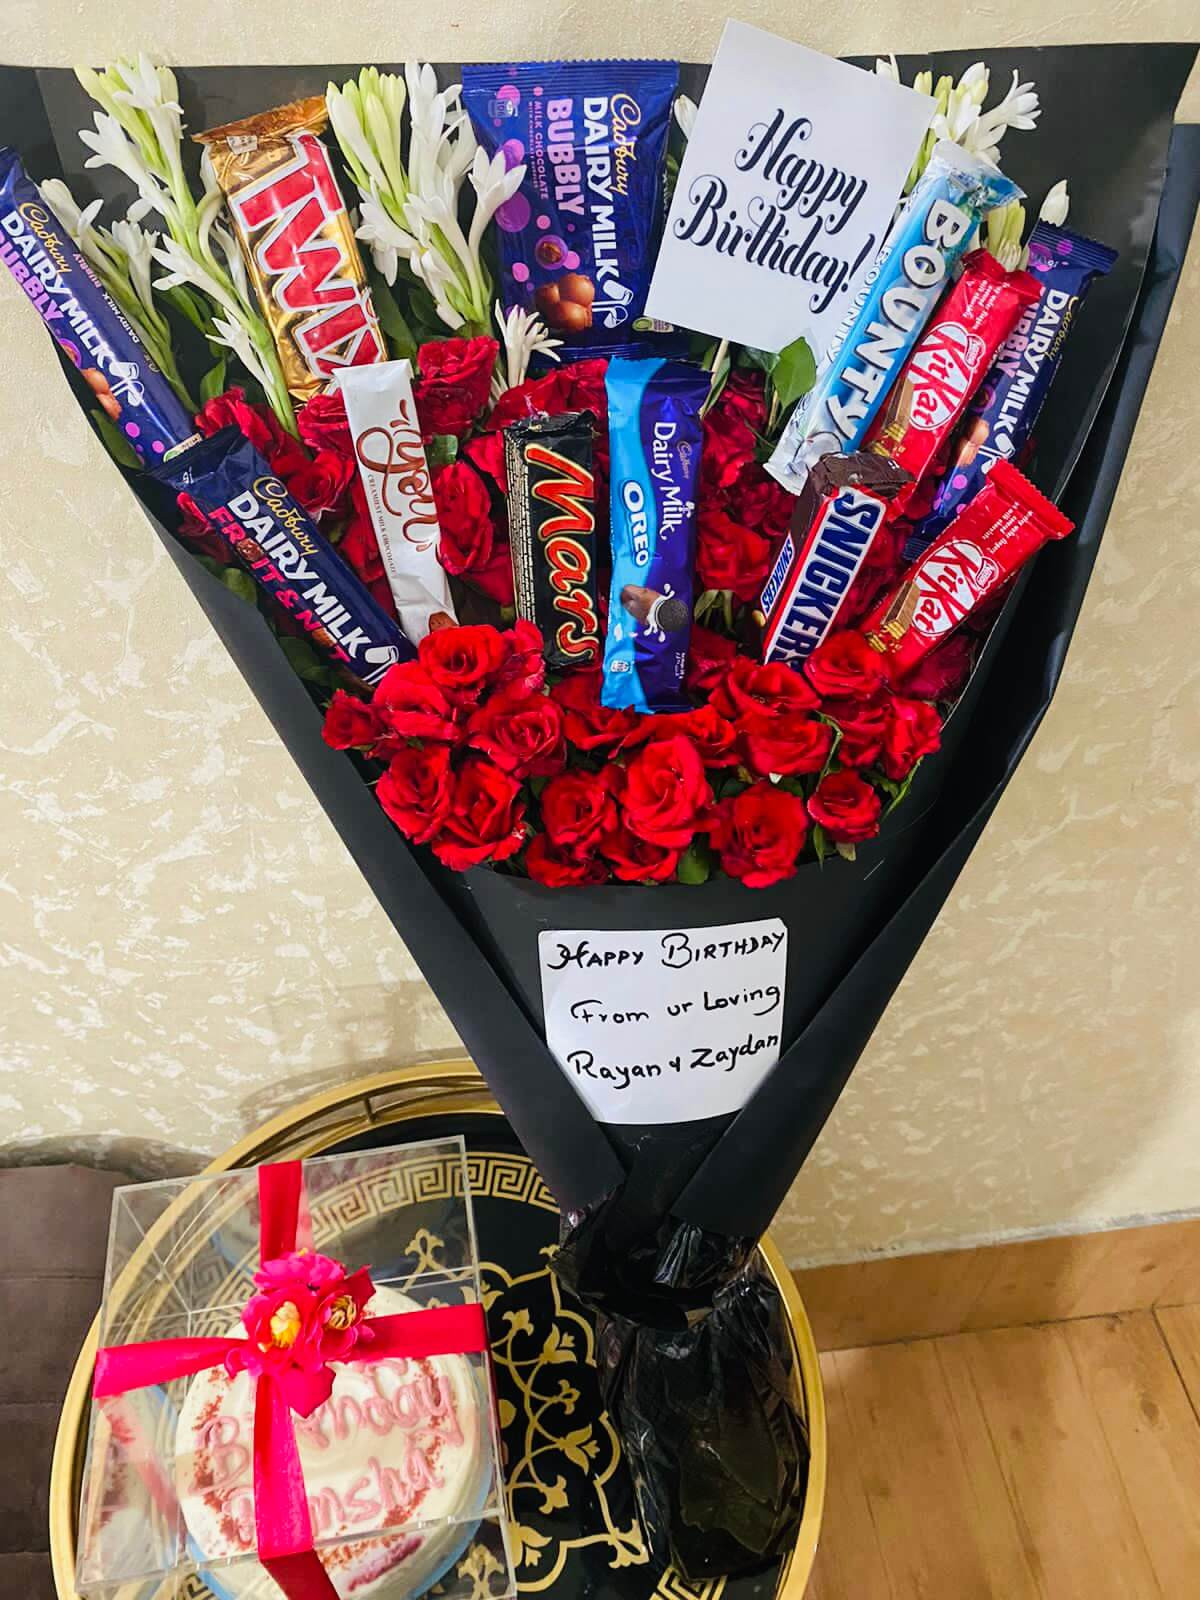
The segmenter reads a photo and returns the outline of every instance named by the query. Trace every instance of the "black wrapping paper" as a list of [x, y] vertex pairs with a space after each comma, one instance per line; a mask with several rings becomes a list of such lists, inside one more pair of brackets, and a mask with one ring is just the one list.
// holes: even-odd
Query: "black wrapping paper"
[[[937, 758], [926, 763], [906, 809], [857, 864], [805, 868], [791, 884], [759, 894], [722, 881], [691, 889], [550, 890], [485, 872], [454, 880], [394, 832], [350, 761], [323, 746], [318, 709], [257, 613], [210, 576], [171, 536], [171, 508], [145, 501], [159, 534], [449, 1014], [569, 1219], [560, 1270], [599, 1314], [606, 1394], [623, 1435], [647, 1527], [693, 1578], [751, 1568], [784, 1548], [803, 1496], [806, 1450], [802, 1421], [781, 1396], [770, 1296], [742, 1271], [750, 1243], [767, 1226], [1035, 732], [1059, 678], [1186, 248], [1200, 182], [1200, 129], [1179, 129], [1163, 191], [1172, 112], [1195, 53], [1186, 45], [991, 50], [986, 55], [997, 87], [1015, 71], [1037, 83], [1045, 109], [1037, 133], [1008, 135], [1004, 165], [1037, 202], [1061, 175], [1071, 182], [1071, 225], [1118, 248], [1119, 263], [1092, 293], [1043, 417], [1035, 477], [1080, 525], [1076, 536], [1045, 551], [1007, 610]], [[784, 1056], [738, 1115], [705, 1122], [606, 1131], [595, 1125], [544, 1045], [535, 948], [539, 927], [689, 927], [777, 913], [792, 929]], [[33, 176], [65, 175], [79, 198], [125, 199], [118, 174], [85, 172], [77, 132], [92, 110], [70, 73], [0, 68], [0, 139], [24, 150]], [[355, 67], [177, 68], [188, 126], [201, 128], [320, 90]], [[954, 51], [930, 58], [934, 72], [961, 73], [974, 54]], [[698, 95], [706, 69], [688, 67], [682, 86]], [[926, 61], [901, 60], [906, 79]]]

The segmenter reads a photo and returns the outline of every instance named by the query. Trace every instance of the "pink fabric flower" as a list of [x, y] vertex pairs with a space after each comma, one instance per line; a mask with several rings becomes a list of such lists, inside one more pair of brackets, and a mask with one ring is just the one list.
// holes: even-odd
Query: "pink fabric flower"
[[257, 1380], [267, 1376], [279, 1382], [292, 1409], [306, 1417], [329, 1397], [334, 1379], [329, 1363], [346, 1359], [356, 1344], [373, 1338], [365, 1312], [375, 1288], [365, 1267], [349, 1276], [341, 1262], [313, 1252], [298, 1252], [263, 1262], [253, 1279], [260, 1292], [249, 1299], [241, 1316], [248, 1338], [226, 1358], [226, 1366], [231, 1376], [244, 1370]]

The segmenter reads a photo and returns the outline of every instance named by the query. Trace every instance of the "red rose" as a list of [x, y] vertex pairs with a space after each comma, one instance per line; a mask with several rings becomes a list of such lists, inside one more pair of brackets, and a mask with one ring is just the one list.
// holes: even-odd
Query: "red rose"
[[384, 724], [397, 739], [417, 739], [456, 744], [461, 735], [456, 712], [444, 690], [434, 681], [420, 661], [408, 661], [389, 668], [375, 689], [373, 704]]
[[467, 743], [480, 750], [505, 771], [520, 779], [533, 775], [547, 776], [561, 771], [565, 763], [562, 712], [555, 702], [543, 693], [528, 694], [518, 689], [493, 695], [474, 711], [467, 725]]
[[429, 634], [418, 643], [418, 659], [432, 680], [455, 705], [475, 704], [482, 692], [496, 680], [509, 654], [509, 645], [498, 629], [486, 624], [441, 628]]
[[697, 696], [710, 694], [725, 677], [737, 655], [737, 646], [734, 640], [694, 622], [691, 632], [685, 682], [689, 691]]
[[524, 619], [519, 619], [502, 635], [508, 647], [508, 653], [497, 680], [498, 684], [529, 694], [541, 690], [545, 682], [545, 666], [542, 635], [534, 624]]
[[543, 789], [540, 798], [542, 820], [546, 835], [557, 849], [578, 855], [593, 853], [602, 837], [616, 826], [617, 816], [612, 793], [616, 786], [615, 769], [610, 768], [598, 774], [574, 769], [550, 779]]
[[413, 385], [414, 399], [423, 437], [427, 440], [439, 434], [465, 435], [486, 405], [498, 351], [497, 340], [482, 336], [468, 339], [452, 338], [423, 344], [417, 353], [418, 379]]
[[721, 865], [725, 872], [752, 888], [763, 888], [792, 876], [805, 843], [808, 817], [803, 799], [762, 780], [738, 795], [720, 802], [710, 842], [721, 852]]
[[738, 523], [720, 510], [701, 511], [698, 521], [697, 573], [705, 589], [730, 590], [745, 604], [758, 598], [769, 571], [771, 551], [768, 541], [761, 535]]
[[738, 414], [717, 409], [709, 412], [704, 421], [702, 461], [703, 481], [712, 489], [726, 489], [736, 481], [743, 468], [755, 458], [756, 438], [753, 430]]
[[531, 840], [524, 859], [529, 878], [551, 888], [571, 887], [604, 882], [609, 875], [606, 865], [593, 856], [578, 856], [555, 848], [545, 834], [536, 834]]
[[960, 631], [953, 634], [927, 656], [903, 681], [901, 686], [906, 694], [931, 700], [951, 698], [964, 684], [969, 674], [977, 642], [969, 632]]
[[502, 493], [507, 494], [507, 473], [503, 432], [489, 431], [477, 435], [464, 444], [462, 453], [478, 470], [491, 478]]
[[820, 825], [829, 837], [835, 841], [858, 842], [871, 838], [878, 832], [882, 803], [879, 793], [856, 772], [847, 770], [829, 774], [821, 780], [807, 802], [812, 822]]
[[340, 689], [335, 691], [326, 713], [322, 730], [322, 738], [332, 749], [368, 748], [386, 733], [387, 729], [376, 706]]
[[[363, 581], [369, 584], [386, 576], [373, 525], [364, 504], [359, 506], [356, 493], [351, 499], [355, 507], [347, 523], [337, 547], [339, 553]], [[394, 600], [390, 609], [394, 613]]]
[[438, 833], [448, 819], [455, 797], [455, 775], [450, 764], [450, 751], [444, 744], [424, 748], [408, 745], [397, 750], [376, 787], [376, 796], [384, 811], [406, 837], [418, 844], [428, 843]]
[[341, 389], [319, 393], [311, 397], [297, 413], [297, 424], [300, 437], [314, 452], [330, 451], [347, 460], [354, 461], [354, 443]]
[[765, 374], [754, 369], [735, 368], [730, 374], [716, 404], [716, 410], [741, 419], [756, 432], [760, 433], [764, 430], [767, 418], [767, 409], [765, 397]]
[[478, 567], [463, 575], [462, 581], [502, 607], [513, 607], [515, 603], [515, 589], [510, 546], [507, 540], [497, 538], [491, 558], [484, 566]]
[[516, 854], [524, 843], [527, 831], [519, 783], [482, 756], [471, 756], [464, 762], [457, 776], [452, 802], [441, 831], [431, 841], [432, 849], [439, 860], [452, 870], [461, 871], [486, 861], [501, 862]]
[[836, 722], [842, 736], [838, 746], [837, 759], [842, 766], [859, 768], [872, 765], [879, 756], [888, 722], [888, 710], [885, 698], [873, 701], [831, 701], [823, 704], [822, 710]]
[[253, 405], [246, 400], [244, 389], [235, 385], [207, 402], [196, 415], [196, 424], [202, 435], [209, 436], [228, 426], [235, 426], [269, 460], [278, 447], [283, 431], [282, 427], [269, 407]]
[[605, 377], [607, 361], [598, 358], [572, 363], [507, 390], [500, 396], [484, 426], [490, 432], [502, 430], [514, 421], [538, 414], [558, 415], [577, 410], [591, 410], [602, 423], [606, 413]]
[[602, 424], [606, 421], [607, 411], [606, 376], [608, 362], [604, 359], [594, 358], [585, 361], [566, 363], [552, 375], [556, 380], [565, 411], [590, 410]]
[[740, 747], [745, 765], [757, 776], [802, 774], [819, 772], [827, 761], [833, 742], [833, 730], [825, 723], [804, 713], [779, 715], [761, 710], [746, 712], [739, 723]]
[[868, 699], [885, 683], [885, 669], [882, 655], [869, 644], [861, 633], [854, 630], [844, 630], [830, 636], [812, 652], [805, 664], [805, 675], [821, 696], [842, 699]]
[[725, 716], [736, 723], [747, 713], [761, 710], [777, 715], [802, 713], [814, 709], [819, 703], [818, 696], [800, 673], [781, 663], [761, 664], [739, 654], [712, 694], [712, 704]]
[[178, 531], [181, 538], [185, 539], [192, 548], [218, 562], [227, 565], [231, 563], [232, 554], [229, 543], [210, 522], [192, 498], [185, 491], [177, 495], [177, 505], [181, 515]]
[[630, 831], [649, 842], [671, 848], [686, 848], [697, 831], [707, 826], [714, 798], [698, 750], [688, 738], [677, 736], [648, 743], [629, 763], [622, 800], [623, 819]]
[[889, 715], [882, 748], [881, 765], [887, 776], [895, 781], [902, 781], [923, 757], [940, 748], [942, 720], [935, 707], [926, 701], [894, 696], [888, 707]]
[[681, 713], [649, 716], [645, 719], [651, 726], [650, 741], [682, 735], [693, 742], [705, 767], [717, 767], [730, 765], [737, 761], [736, 732], [733, 726], [709, 704]]
[[438, 555], [444, 570], [454, 575], [461, 575], [486, 566], [493, 554], [494, 532], [490, 496], [478, 473], [465, 462], [455, 461], [436, 470], [432, 476], [432, 487], [441, 533]]
[[564, 728], [568, 742], [579, 750], [610, 755], [629, 748], [649, 737], [654, 717], [640, 717], [632, 711], [605, 707], [600, 700], [601, 668], [574, 670], [551, 688], [551, 695], [564, 712]]
[[294, 500], [315, 519], [330, 511], [339, 511], [348, 493], [355, 470], [354, 460], [339, 455], [330, 450], [319, 450], [312, 461], [305, 460], [285, 478], [287, 489]]
[[726, 502], [735, 519], [775, 540], [782, 540], [790, 525], [797, 500], [756, 462], [749, 462], [741, 470], [736, 481], [727, 491]]
[[639, 838], [623, 825], [601, 839], [600, 851], [611, 867], [612, 875], [622, 882], [639, 883], [660, 883], [674, 879], [682, 852], [677, 848], [670, 848]]

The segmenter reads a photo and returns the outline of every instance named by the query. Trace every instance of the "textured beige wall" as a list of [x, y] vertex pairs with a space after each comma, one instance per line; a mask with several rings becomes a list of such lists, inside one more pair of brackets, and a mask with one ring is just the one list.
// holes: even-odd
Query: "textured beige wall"
[[[4, 274], [0, 295], [0, 1150], [23, 1160], [77, 1150], [150, 1166], [185, 1167], [307, 1091], [454, 1044], [449, 1025], [152, 533], [65, 394], [42, 330]], [[1200, 248], [1193, 249], [1070, 663], [1049, 721], [880, 1030], [781, 1218], [779, 1234], [795, 1261], [1200, 1207], [1200, 725], [1197, 690]], [[280, 0], [169, 6], [138, 0], [4, 0], [0, 60], [69, 63], [143, 46], [164, 59], [198, 62], [623, 53], [710, 54], [726, 9], [710, 0], [403, 3], [316, 5]], [[743, 0], [737, 14], [830, 50], [1189, 37], [1197, 32], [1194, 0], [1104, 0], [1085, 11], [1015, 0], [970, 17], [950, 0], [886, 0], [840, 7]], [[1184, 113], [1200, 117], [1200, 83], [1194, 80]]]

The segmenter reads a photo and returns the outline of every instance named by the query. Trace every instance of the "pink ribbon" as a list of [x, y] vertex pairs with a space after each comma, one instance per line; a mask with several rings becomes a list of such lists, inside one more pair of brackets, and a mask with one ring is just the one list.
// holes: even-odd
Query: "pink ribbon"
[[[314, 1548], [313, 1533], [292, 1413], [308, 1414], [325, 1394], [318, 1379], [319, 1399], [311, 1400], [312, 1384], [288, 1382], [302, 1375], [264, 1371], [256, 1377], [253, 1468], [256, 1543], [259, 1559], [289, 1600], [338, 1600], [336, 1591]], [[488, 1346], [482, 1305], [474, 1303], [364, 1319], [372, 1337], [359, 1340], [343, 1359], [353, 1363], [481, 1352]], [[97, 1352], [93, 1389], [96, 1400], [119, 1395], [132, 1389], [159, 1385], [218, 1366], [247, 1348], [245, 1339], [226, 1337], [169, 1339], [102, 1348]], [[303, 1192], [301, 1162], [292, 1161], [259, 1167], [260, 1259], [266, 1261], [290, 1254], [295, 1248]]]

